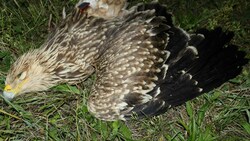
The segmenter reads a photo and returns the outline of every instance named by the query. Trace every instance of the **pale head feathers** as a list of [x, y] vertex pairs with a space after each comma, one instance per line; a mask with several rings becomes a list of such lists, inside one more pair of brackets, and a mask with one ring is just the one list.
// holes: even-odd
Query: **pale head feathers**
[[[56, 75], [55, 77], [52, 72], [49, 70], [53, 70], [52, 69], [48, 67], [51, 66], [46, 64], [48, 64], [50, 60], [43, 59], [44, 54], [38, 50], [33, 50], [23, 55], [13, 64], [5, 81], [6, 85], [10, 85], [15, 90], [18, 86], [18, 91], [17, 89], [16, 93], [19, 94], [36, 91], [40, 91], [45, 90], [56, 84], [59, 80], [60, 79], [55, 79]], [[42, 62], [46, 62], [47, 63], [42, 63]], [[22, 84], [21, 88], [20, 84]]]

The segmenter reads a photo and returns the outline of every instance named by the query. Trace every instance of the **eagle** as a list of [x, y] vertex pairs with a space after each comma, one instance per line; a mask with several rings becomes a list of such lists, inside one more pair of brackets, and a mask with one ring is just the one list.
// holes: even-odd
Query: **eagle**
[[[17, 96], [27, 93], [47, 90], [52, 87], [62, 83], [75, 84], [82, 82], [91, 75], [95, 73], [96, 79], [91, 89], [87, 105], [89, 112], [99, 119], [108, 121], [119, 120], [129, 120], [135, 115], [139, 118], [154, 116], [164, 113], [170, 108], [181, 105], [185, 102], [212, 90], [240, 74], [244, 65], [248, 63], [244, 51], [239, 51], [238, 46], [230, 43], [234, 35], [232, 31], [224, 31], [219, 27], [212, 30], [200, 29], [193, 33], [189, 33], [180, 27], [176, 26], [173, 21], [172, 16], [164, 5], [157, 2], [153, 2], [145, 4], [141, 3], [130, 8], [124, 9], [127, 1], [121, 0], [117, 6], [111, 0], [86, 0], [78, 3], [70, 14], [66, 15], [62, 22], [55, 28], [41, 47], [27, 52], [18, 58], [11, 67], [7, 75], [3, 95], [6, 99], [10, 100]], [[101, 1], [103, 6], [96, 5]]]

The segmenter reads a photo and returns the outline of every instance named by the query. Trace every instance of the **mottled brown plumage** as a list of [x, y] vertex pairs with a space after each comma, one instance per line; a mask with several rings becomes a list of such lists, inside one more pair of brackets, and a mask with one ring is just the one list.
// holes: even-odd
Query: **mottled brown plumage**
[[172, 16], [167, 11], [165, 7], [157, 3], [152, 3], [148, 4], [141, 4], [131, 8], [121, 15], [116, 15], [111, 18], [107, 18], [101, 15], [97, 16], [89, 11], [82, 12], [77, 5], [74, 12], [67, 16], [60, 26], [51, 34], [46, 42], [41, 48], [27, 53], [18, 59], [13, 65], [6, 79], [5, 97], [11, 99], [15, 96], [24, 93], [35, 91], [46, 90], [60, 83], [79, 83], [96, 71], [96, 81], [93, 86], [88, 101], [88, 109], [94, 116], [103, 120], [115, 120], [119, 119], [123, 120], [130, 119], [134, 113], [141, 117], [158, 115], [165, 112], [168, 108], [179, 105], [217, 87], [228, 80], [236, 76], [241, 72], [242, 68], [247, 62], [244, 52], [238, 51], [237, 46], [228, 44], [233, 36], [232, 32], [223, 32], [220, 27], [210, 31], [204, 29], [192, 34], [189, 34], [179, 27], [175, 27], [172, 21]]

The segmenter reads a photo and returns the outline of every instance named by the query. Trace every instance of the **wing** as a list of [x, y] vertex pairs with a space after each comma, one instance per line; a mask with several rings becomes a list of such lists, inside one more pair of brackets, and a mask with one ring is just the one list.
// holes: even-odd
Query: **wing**
[[172, 19], [169, 13], [167, 18], [156, 16], [154, 10], [143, 11], [138, 8], [135, 14], [133, 12], [125, 17], [122, 23], [118, 26], [116, 28], [110, 29], [109, 37], [110, 41], [105, 48], [107, 49], [100, 59], [100, 63], [97, 69], [96, 82], [93, 87], [91, 95], [88, 104], [89, 111], [93, 113], [96, 117], [107, 120], [123, 119], [125, 114], [133, 109], [137, 105], [143, 104], [153, 99], [154, 94], [148, 94], [154, 90], [161, 78], [166, 72], [167, 67], [163, 65], [166, 60], [170, 55], [169, 51], [165, 50], [169, 37], [168, 32], [172, 25], [167, 25], [168, 19]]
[[164, 112], [169, 108], [173, 106], [177, 106], [185, 102], [217, 87], [229, 79], [234, 77], [241, 72], [242, 67], [247, 61], [244, 57], [244, 53], [238, 51], [236, 46], [230, 45], [224, 49], [225, 44], [232, 38], [232, 33], [225, 33], [219, 28], [212, 31], [202, 30], [194, 34], [190, 35], [180, 28], [174, 27], [172, 23], [171, 15], [166, 12], [166, 8], [156, 3], [136, 6], [131, 13], [124, 17], [123, 22], [115, 28], [110, 29], [109, 41], [106, 45], [106, 49], [100, 59], [100, 63], [97, 69], [96, 83], [94, 85], [88, 103], [89, 111], [102, 120], [130, 119], [134, 112], [139, 117], [152, 116], [160, 114]]

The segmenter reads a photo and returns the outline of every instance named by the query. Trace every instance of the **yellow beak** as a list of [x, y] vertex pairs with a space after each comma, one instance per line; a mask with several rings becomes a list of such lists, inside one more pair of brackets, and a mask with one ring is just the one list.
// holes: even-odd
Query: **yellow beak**
[[4, 89], [4, 91], [8, 92], [12, 90], [12, 87], [10, 85], [6, 85]]

